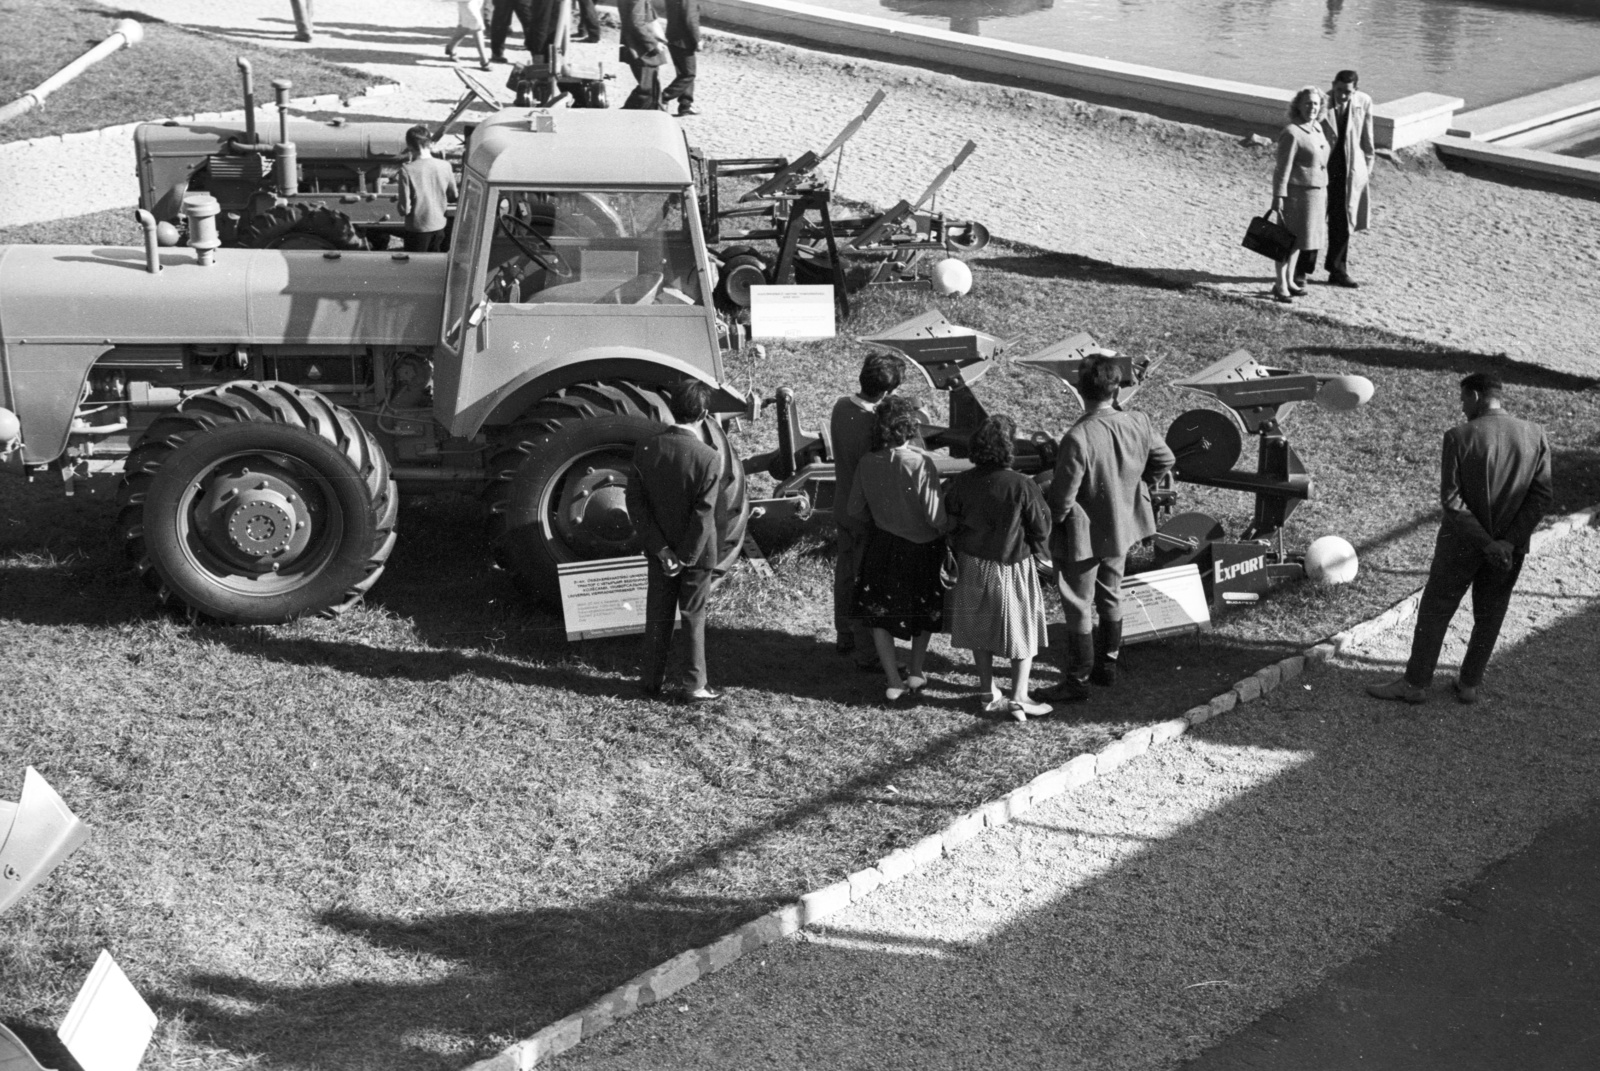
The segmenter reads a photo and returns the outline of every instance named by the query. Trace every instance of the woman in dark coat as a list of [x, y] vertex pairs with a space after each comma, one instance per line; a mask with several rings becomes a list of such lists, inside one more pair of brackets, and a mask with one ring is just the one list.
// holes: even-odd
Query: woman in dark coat
[[[944, 497], [952, 529], [949, 539], [957, 555], [958, 577], [951, 601], [951, 646], [972, 650], [987, 713], [1007, 712], [1017, 721], [1051, 712], [1050, 705], [1030, 699], [1028, 688], [1032, 661], [1046, 637], [1045, 601], [1034, 559], [1048, 560], [1051, 516], [1037, 483], [1011, 469], [1015, 423], [1004, 415], [985, 419], [971, 440], [970, 457], [977, 467], [952, 479]], [[1012, 661], [1012, 690], [1007, 698], [994, 683], [992, 657], [997, 654]]]
[[[852, 599], [851, 616], [864, 621], [872, 630], [875, 647], [887, 681], [886, 696], [891, 703], [919, 692], [926, 682], [923, 667], [929, 639], [943, 624], [943, 590], [939, 576], [944, 557], [946, 519], [937, 468], [932, 458], [920, 447], [920, 415], [910, 401], [892, 394], [876, 408], [871, 451], [859, 462], [846, 509], [847, 516], [869, 531]], [[902, 678], [897, 661], [894, 638], [911, 640], [908, 674]]]
[[1292, 274], [1303, 252], [1319, 250], [1326, 246], [1328, 165], [1331, 149], [1319, 120], [1323, 105], [1321, 90], [1307, 85], [1297, 92], [1290, 107], [1290, 122], [1279, 135], [1273, 182], [1272, 209], [1282, 214], [1284, 224], [1296, 237], [1296, 245], [1276, 266], [1276, 281], [1272, 291], [1275, 300], [1286, 303], [1306, 291], [1293, 285]]

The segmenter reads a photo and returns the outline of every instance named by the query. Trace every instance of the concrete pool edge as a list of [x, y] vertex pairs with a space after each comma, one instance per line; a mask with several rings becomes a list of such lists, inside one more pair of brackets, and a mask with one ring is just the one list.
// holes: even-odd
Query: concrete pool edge
[[[702, 18], [731, 30], [944, 68], [965, 75], [1009, 81], [1175, 111], [1275, 131], [1283, 126], [1294, 91], [1168, 70], [1114, 60], [989, 39], [779, 0], [700, 0]], [[1460, 98], [1425, 92], [1374, 106], [1375, 137], [1381, 150], [1390, 151], [1415, 146], [1446, 132], [1464, 103]]]

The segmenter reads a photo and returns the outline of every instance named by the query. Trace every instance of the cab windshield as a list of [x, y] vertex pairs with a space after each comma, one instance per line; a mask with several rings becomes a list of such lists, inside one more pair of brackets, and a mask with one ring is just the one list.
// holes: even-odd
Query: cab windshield
[[655, 190], [571, 191], [504, 188], [496, 193], [489, 229], [486, 270], [482, 273], [482, 297], [500, 304], [673, 304], [696, 306], [704, 301], [684, 192]]

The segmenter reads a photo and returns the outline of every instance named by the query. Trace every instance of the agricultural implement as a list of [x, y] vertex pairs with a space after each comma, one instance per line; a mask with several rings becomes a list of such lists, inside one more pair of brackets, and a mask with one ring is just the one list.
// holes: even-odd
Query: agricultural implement
[[[820, 153], [808, 150], [797, 157], [725, 158], [704, 161], [702, 214], [709, 242], [718, 246], [724, 269], [717, 296], [726, 304], [740, 309], [749, 305], [751, 285], [803, 282], [832, 283], [841, 308], [848, 315], [849, 303], [844, 256], [860, 256], [875, 261], [868, 283], [910, 283], [918, 280], [921, 258], [928, 252], [976, 251], [988, 244], [988, 231], [976, 222], [950, 220], [942, 213], [923, 207], [934, 202], [940, 189], [976, 148], [969, 140], [915, 202], [901, 201], [886, 211], [864, 216], [834, 216], [832, 186], [818, 171], [836, 155], [835, 182], [846, 145], [884, 100], [881, 89]], [[722, 179], [745, 179], [766, 176], [729, 206], [722, 201]]]

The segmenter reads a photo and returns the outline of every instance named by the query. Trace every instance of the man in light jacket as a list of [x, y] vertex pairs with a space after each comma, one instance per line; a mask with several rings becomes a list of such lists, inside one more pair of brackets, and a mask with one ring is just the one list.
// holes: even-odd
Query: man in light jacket
[[[1368, 229], [1370, 225], [1370, 197], [1368, 183], [1375, 155], [1371, 97], [1357, 89], [1359, 77], [1355, 70], [1341, 70], [1335, 76], [1322, 117], [1324, 131], [1332, 150], [1328, 165], [1328, 243], [1325, 264], [1330, 285], [1352, 288], [1360, 285], [1348, 274], [1347, 261], [1351, 233]], [[1315, 271], [1316, 257], [1314, 251], [1302, 255], [1294, 283], [1303, 287], [1306, 276]]]

